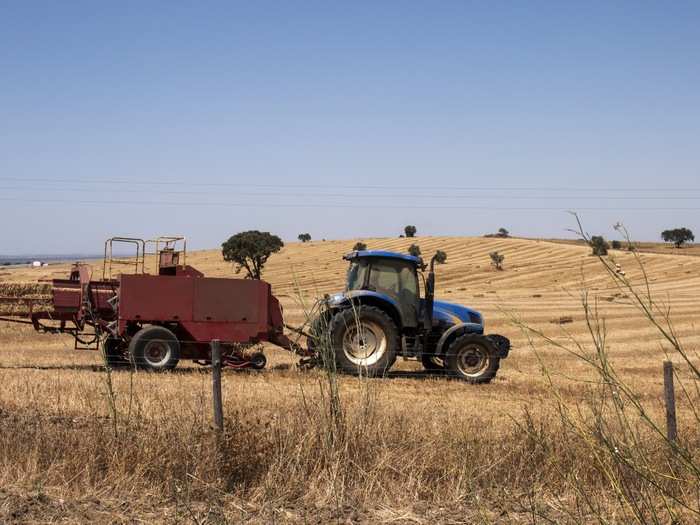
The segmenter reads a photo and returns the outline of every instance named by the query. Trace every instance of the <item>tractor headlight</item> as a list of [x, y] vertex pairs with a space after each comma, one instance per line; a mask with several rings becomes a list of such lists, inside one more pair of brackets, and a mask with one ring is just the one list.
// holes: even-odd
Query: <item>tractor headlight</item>
[[338, 294], [331, 295], [328, 299], [328, 303], [331, 305], [336, 305], [342, 303], [345, 299], [345, 295], [342, 293], [336, 293]]

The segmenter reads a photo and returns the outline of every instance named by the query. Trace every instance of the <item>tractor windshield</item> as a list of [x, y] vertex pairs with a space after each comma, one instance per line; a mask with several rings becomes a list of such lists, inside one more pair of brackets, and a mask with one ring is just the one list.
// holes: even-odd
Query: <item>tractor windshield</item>
[[347, 291], [362, 289], [367, 275], [368, 265], [366, 260], [355, 260], [350, 265], [347, 277]]
[[389, 296], [397, 303], [401, 311], [403, 321], [406, 326], [416, 326], [418, 317], [419, 292], [417, 275], [415, 266], [408, 262], [396, 259], [370, 257], [372, 258], [359, 258], [352, 261], [348, 270], [347, 279], [347, 291], [360, 290], [364, 289]]

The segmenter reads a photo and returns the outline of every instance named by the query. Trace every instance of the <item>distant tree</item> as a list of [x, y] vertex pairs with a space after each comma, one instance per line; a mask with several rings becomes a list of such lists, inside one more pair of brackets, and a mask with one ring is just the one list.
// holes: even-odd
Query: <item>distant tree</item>
[[421, 251], [420, 247], [416, 244], [413, 244], [409, 247], [408, 252], [409, 254], [415, 257], [420, 257], [421, 253]]
[[608, 254], [609, 245], [607, 241], [601, 236], [592, 236], [590, 240], [590, 245], [592, 249], [592, 255], [600, 256], [604, 256]]
[[695, 238], [693, 232], [689, 229], [684, 227], [682, 228], [677, 228], [669, 230], [664, 230], [661, 234], [662, 239], [666, 242], [673, 242], [676, 248], [681, 248], [684, 243], [689, 242], [694, 242]]
[[367, 246], [365, 243], [361, 242], [357, 242], [353, 247], [353, 251], [362, 251], [367, 250]]
[[617, 250], [621, 249], [622, 247], [622, 243], [618, 240], [615, 240], [611, 241], [611, 248]]
[[282, 241], [279, 237], [268, 232], [262, 232], [255, 230], [238, 233], [230, 237], [227, 241], [222, 244], [222, 252], [225, 261], [234, 263], [235, 267], [235, 272], [239, 273], [242, 269], [246, 269], [246, 277], [252, 279], [260, 279], [262, 270], [269, 257], [273, 253], [278, 252], [284, 245]]
[[496, 233], [489, 233], [484, 235], [485, 238], [508, 238], [510, 237], [510, 233], [506, 228], [500, 227]]
[[409, 225], [405, 226], [404, 231], [406, 237], [415, 237], [415, 235], [417, 231], [416, 227], [412, 225]]
[[505, 257], [505, 256], [496, 251], [489, 253], [491, 259], [491, 263], [495, 268], [497, 270], [503, 270], [503, 264]]
[[441, 250], [437, 250], [434, 256], [435, 262], [442, 264], [446, 263], [447, 257], [447, 253]]
[[303, 233], [298, 235], [298, 240], [304, 243], [311, 241], [311, 235], [308, 233]]

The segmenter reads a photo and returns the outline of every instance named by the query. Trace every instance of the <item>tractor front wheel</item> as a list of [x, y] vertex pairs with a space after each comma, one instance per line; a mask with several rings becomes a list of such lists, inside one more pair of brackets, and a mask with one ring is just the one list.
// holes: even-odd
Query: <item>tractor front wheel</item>
[[149, 371], [167, 371], [175, 368], [179, 360], [179, 343], [175, 335], [169, 329], [159, 326], [147, 326], [138, 331], [131, 340], [129, 347], [129, 353], [132, 363], [138, 368]]
[[337, 313], [332, 319], [329, 326], [331, 343], [335, 357], [336, 366], [339, 370], [357, 375], [378, 376], [385, 374], [395, 362], [398, 342], [398, 333], [396, 325], [390, 317], [379, 308], [367, 306], [360, 306], [356, 308], [348, 308]]
[[498, 350], [488, 337], [477, 334], [468, 334], [457, 337], [448, 348], [445, 365], [448, 373], [451, 377], [459, 378], [473, 384], [488, 383], [495, 377], [500, 365], [500, 360], [498, 356]]

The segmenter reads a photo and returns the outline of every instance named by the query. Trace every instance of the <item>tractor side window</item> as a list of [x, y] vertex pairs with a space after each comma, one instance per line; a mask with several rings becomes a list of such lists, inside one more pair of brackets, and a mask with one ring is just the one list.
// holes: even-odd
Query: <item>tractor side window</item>
[[400, 292], [399, 296], [405, 322], [409, 325], [417, 321], [418, 291], [417, 286], [417, 277], [414, 268], [404, 265], [400, 269]]
[[383, 262], [379, 263], [373, 263], [369, 279], [369, 284], [374, 290], [391, 294], [398, 297], [400, 289], [400, 283], [399, 274], [400, 268], [388, 262]]
[[372, 262], [369, 278], [370, 289], [390, 295], [397, 301], [402, 313], [403, 322], [408, 326], [415, 326], [417, 322], [418, 291], [417, 286], [417, 279], [414, 267], [401, 261], [385, 261]]
[[418, 297], [418, 284], [417, 277], [415, 273], [411, 267], [403, 266], [400, 273], [401, 291], [409, 296], [413, 295], [414, 299]]
[[365, 281], [368, 266], [365, 261], [360, 261], [356, 262], [352, 262], [348, 270], [347, 283], [347, 287], [348, 291], [361, 289]]

